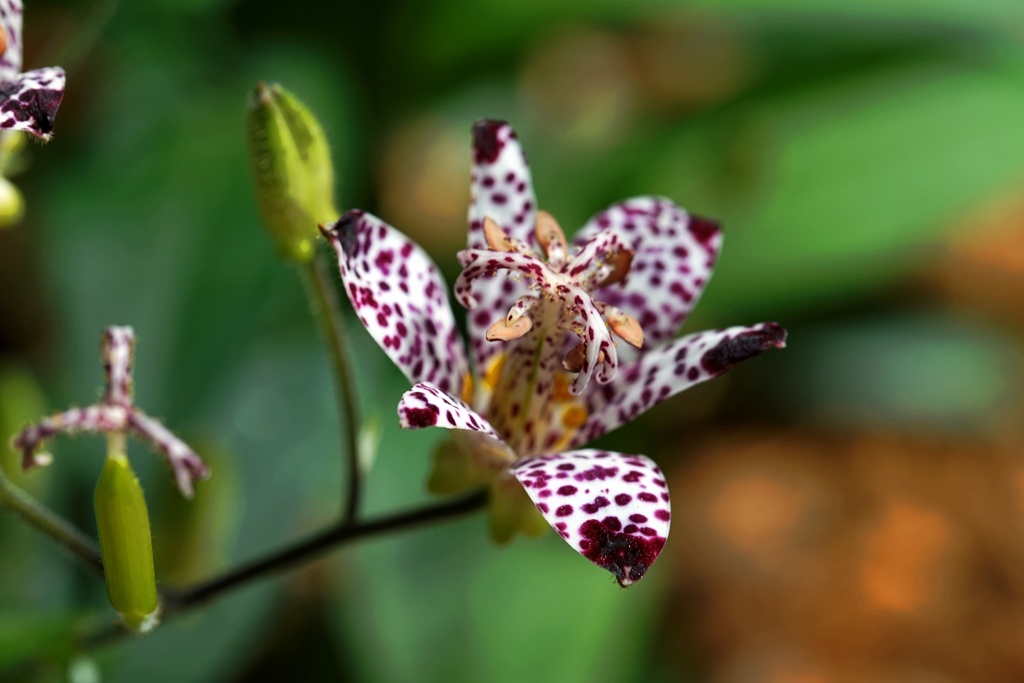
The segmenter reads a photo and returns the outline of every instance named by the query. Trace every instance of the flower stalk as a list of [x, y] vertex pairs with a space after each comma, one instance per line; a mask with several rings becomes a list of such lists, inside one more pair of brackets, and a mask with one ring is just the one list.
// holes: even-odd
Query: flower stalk
[[100, 551], [95, 542], [49, 508], [15, 485], [0, 468], [0, 507], [6, 508], [81, 562], [96, 575], [103, 577], [103, 564]]
[[323, 259], [318, 255], [309, 262], [299, 265], [299, 271], [316, 318], [328, 348], [334, 377], [334, 383], [345, 432], [345, 464], [347, 471], [347, 488], [343, 505], [342, 520], [350, 522], [356, 519], [361, 505], [363, 472], [359, 462], [358, 431], [359, 426], [356, 403], [354, 374], [348, 356], [347, 341], [338, 301], [329, 272]]

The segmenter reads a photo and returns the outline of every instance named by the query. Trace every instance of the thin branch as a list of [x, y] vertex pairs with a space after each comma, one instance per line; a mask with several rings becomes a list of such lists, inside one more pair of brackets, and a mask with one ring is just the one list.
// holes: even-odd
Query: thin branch
[[359, 523], [340, 523], [290, 547], [273, 553], [268, 556], [227, 572], [220, 576], [176, 593], [165, 592], [166, 615], [170, 616], [215, 598], [221, 594], [246, 583], [289, 568], [334, 548], [367, 536], [402, 530], [430, 522], [451, 518], [483, 508], [488, 500], [487, 491], [480, 491], [467, 497], [394, 514]]
[[102, 579], [103, 575], [103, 566], [99, 549], [94, 541], [86, 536], [78, 529], [14, 484], [0, 469], [0, 507], [5, 507], [22, 518], [27, 523], [46, 536], [79, 560]]
[[335, 386], [345, 432], [345, 457], [347, 470], [347, 490], [342, 517], [343, 523], [353, 522], [357, 518], [362, 498], [362, 473], [359, 466], [358, 439], [358, 422], [356, 410], [354, 375], [349, 362], [345, 332], [338, 301], [328, 269], [321, 254], [317, 253], [309, 264], [300, 268], [319, 325], [326, 338], [334, 374]]

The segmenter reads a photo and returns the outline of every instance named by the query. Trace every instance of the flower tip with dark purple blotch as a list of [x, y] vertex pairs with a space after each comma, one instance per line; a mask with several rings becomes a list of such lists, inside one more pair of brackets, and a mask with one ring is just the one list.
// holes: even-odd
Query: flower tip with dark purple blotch
[[716, 220], [692, 214], [689, 215], [688, 229], [698, 243], [709, 249], [717, 249], [718, 245], [714, 244], [715, 240], [720, 237], [722, 232], [720, 222]]
[[492, 163], [497, 160], [503, 145], [498, 134], [503, 127], [508, 127], [507, 123], [503, 121], [486, 119], [480, 119], [474, 123], [472, 130], [474, 156], [477, 163]]
[[773, 348], [783, 349], [786, 345], [787, 331], [777, 323], [771, 322], [758, 325], [723, 341], [706, 352], [701, 359], [701, 366], [712, 375], [720, 375], [742, 362]]
[[356, 234], [359, 221], [365, 213], [362, 209], [351, 209], [344, 214], [334, 223], [326, 227], [322, 225], [318, 226], [321, 232], [328, 241], [335, 243], [346, 256], [352, 257], [357, 245]]

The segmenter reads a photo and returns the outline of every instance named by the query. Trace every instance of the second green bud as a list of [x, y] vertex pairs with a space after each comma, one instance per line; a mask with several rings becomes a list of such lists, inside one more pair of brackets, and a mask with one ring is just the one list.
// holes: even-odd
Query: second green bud
[[255, 183], [257, 201], [261, 215], [276, 242], [281, 256], [288, 260], [305, 262], [312, 258], [314, 241], [319, 234], [317, 224], [333, 222], [338, 216], [333, 197], [334, 176], [326, 137], [318, 121], [298, 99], [278, 85], [259, 83], [248, 100], [247, 132], [250, 163]]

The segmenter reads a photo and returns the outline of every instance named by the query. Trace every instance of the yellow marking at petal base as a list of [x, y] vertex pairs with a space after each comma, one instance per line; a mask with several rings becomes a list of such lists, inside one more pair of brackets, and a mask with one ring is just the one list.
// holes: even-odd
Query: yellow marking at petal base
[[472, 375], [468, 372], [466, 372], [463, 377], [462, 382], [461, 399], [468, 405], [472, 405], [473, 393], [473, 380]]
[[569, 389], [571, 382], [570, 378], [562, 373], [557, 373], [554, 379], [553, 388], [553, 399], [557, 401], [562, 401], [574, 399], [574, 397], [570, 394]]
[[582, 405], [574, 405], [567, 409], [562, 416], [562, 423], [564, 427], [575, 430], [583, 426], [587, 420], [588, 412]]
[[8, 41], [6, 32], [1, 25], [0, 28], [0, 56], [6, 53], [8, 45]]
[[491, 391], [494, 390], [501, 376], [507, 356], [505, 353], [499, 353], [490, 362], [488, 367], [482, 379], [484, 386]]

